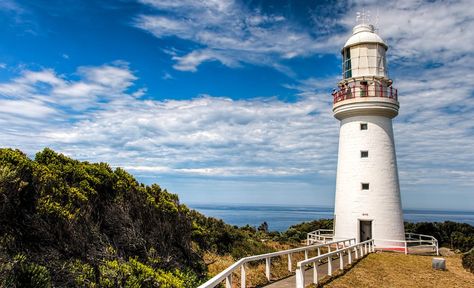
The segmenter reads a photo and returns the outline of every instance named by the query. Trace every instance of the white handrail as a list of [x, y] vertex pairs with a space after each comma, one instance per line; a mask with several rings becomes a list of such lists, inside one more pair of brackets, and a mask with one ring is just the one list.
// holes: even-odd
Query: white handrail
[[347, 252], [348, 258], [348, 264], [352, 264], [352, 252], [355, 251], [355, 259], [360, 258], [367, 254], [375, 251], [374, 246], [374, 241], [373, 239], [362, 242], [331, 252], [301, 261], [297, 263], [296, 276], [296, 288], [305, 288], [305, 267], [310, 264], [313, 264], [313, 283], [318, 285], [318, 279], [317, 262], [327, 258], [328, 271], [327, 275], [332, 276], [333, 269], [332, 265], [332, 256], [337, 255], [339, 256], [339, 269], [344, 269], [344, 252]]
[[[420, 234], [410, 233], [412, 237], [413, 236], [422, 236], [417, 239], [413, 238], [407, 238], [410, 239], [414, 239], [412, 240], [404, 240], [382, 239], [375, 239], [376, 242], [384, 242], [399, 243], [403, 244], [403, 248], [406, 255], [410, 251], [408, 250], [409, 246], [409, 244], [417, 243], [419, 245], [413, 245], [409, 247], [420, 246], [432, 246], [435, 250], [437, 255], [439, 255], [439, 251], [438, 242], [436, 238], [432, 236], [428, 235], [424, 235]], [[387, 247], [385, 244], [383, 248], [396, 248], [401, 247], [400, 245], [396, 245]], [[430, 239], [424, 239], [421, 237], [425, 237]], [[376, 247], [377, 249], [377, 244]]]
[[436, 250], [436, 254], [439, 255], [439, 248], [438, 241], [434, 236], [422, 234], [418, 234], [409, 232], [410, 233], [405, 233], [407, 239], [407, 243], [418, 243], [420, 247], [425, 245], [423, 244], [427, 244], [429, 246], [433, 246]]
[[[401, 240], [385, 239], [373, 239], [377, 242], [378, 241], [386, 242], [399, 243], [403, 246], [398, 245], [384, 248], [394, 248], [403, 247], [405, 254], [408, 254], [408, 248], [409, 246], [413, 247], [414, 245], [409, 244], [419, 243], [417, 246], [433, 246], [436, 251], [436, 254], [439, 255], [439, 251], [438, 240], [434, 237], [430, 235], [412, 233], [408, 232], [409, 233], [405, 233], [405, 239]], [[333, 241], [333, 230], [329, 229], [320, 229], [307, 233], [307, 245], [310, 245], [314, 243], [324, 243], [329, 240]]]
[[339, 250], [339, 246], [346, 247], [350, 246], [352, 242], [355, 243], [355, 239], [343, 239], [345, 240], [334, 241], [322, 244], [307, 246], [296, 248], [253, 256], [245, 257], [239, 260], [197, 288], [211, 288], [219, 285], [222, 281], [226, 280], [226, 287], [229, 288], [232, 286], [232, 273], [239, 268], [241, 268], [241, 287], [246, 287], [246, 281], [245, 264], [251, 262], [265, 259], [266, 263], [266, 276], [267, 280], [270, 280], [271, 258], [279, 256], [288, 255], [288, 270], [292, 271], [291, 260], [291, 254], [305, 251], [305, 258], [308, 258], [308, 251], [317, 249], [320, 254], [320, 248], [327, 246], [330, 250], [331, 245], [335, 245]]
[[307, 233], [307, 245], [310, 245], [314, 243], [319, 243], [323, 242], [324, 243], [328, 241], [332, 241], [333, 239], [333, 230], [331, 229], [319, 229], [314, 231]]

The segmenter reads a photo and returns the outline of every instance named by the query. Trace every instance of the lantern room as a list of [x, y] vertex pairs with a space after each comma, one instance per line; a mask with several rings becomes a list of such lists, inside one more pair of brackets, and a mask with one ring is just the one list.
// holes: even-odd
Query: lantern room
[[374, 26], [369, 24], [359, 24], [353, 28], [353, 34], [346, 42], [341, 52], [343, 57], [343, 79], [367, 76], [380, 77], [388, 78], [386, 66], [386, 59], [385, 54], [388, 48], [388, 47], [381, 37], [376, 34]]

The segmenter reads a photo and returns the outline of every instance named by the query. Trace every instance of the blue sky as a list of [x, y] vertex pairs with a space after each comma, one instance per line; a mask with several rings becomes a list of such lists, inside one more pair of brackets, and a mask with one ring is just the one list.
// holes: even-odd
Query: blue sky
[[18, 148], [31, 155], [47, 146], [80, 160], [101, 161], [125, 168], [145, 183], [157, 183], [180, 196], [184, 203], [237, 203], [315, 205], [333, 205], [337, 157], [338, 121], [332, 117], [330, 92], [341, 76], [339, 52], [354, 25], [356, 12], [366, 9], [390, 48], [388, 53], [389, 73], [399, 91], [401, 106], [400, 115], [393, 120], [403, 203], [404, 208], [453, 209], [474, 210], [474, 108], [473, 74], [474, 12], [471, 1], [390, 1], [384, 4], [373, 1], [279, 1], [196, 0], [90, 1], [23, 1], [5, 0], [0, 3], [0, 146]]

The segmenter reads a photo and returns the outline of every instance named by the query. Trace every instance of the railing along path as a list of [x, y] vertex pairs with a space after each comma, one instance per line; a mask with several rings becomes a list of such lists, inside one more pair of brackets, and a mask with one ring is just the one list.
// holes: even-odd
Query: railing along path
[[308, 259], [308, 253], [312, 250], [317, 250], [319, 256], [321, 253], [321, 248], [326, 248], [331, 252], [331, 246], [336, 246], [336, 250], [340, 247], [348, 247], [355, 243], [355, 239], [346, 239], [344, 240], [327, 242], [322, 244], [306, 246], [287, 250], [264, 254], [246, 257], [241, 259], [233, 264], [223, 271], [197, 288], [210, 288], [215, 287], [225, 280], [226, 288], [232, 288], [232, 274], [240, 268], [241, 275], [240, 286], [242, 287], [246, 287], [246, 263], [262, 260], [265, 260], [265, 272], [267, 280], [271, 281], [271, 258], [288, 255], [288, 271], [292, 272], [292, 254], [300, 252], [305, 252], [305, 259]]
[[[438, 240], [434, 237], [430, 235], [419, 234], [413, 233], [405, 233], [405, 240], [381, 239], [374, 239], [378, 244], [376, 244], [376, 248], [383, 250], [397, 250], [404, 251], [407, 255], [409, 252], [409, 247], [418, 247], [422, 246], [433, 247], [437, 255], [439, 255], [439, 251]], [[329, 229], [320, 229], [315, 231], [309, 232], [307, 235], [307, 245], [318, 243], [325, 243], [333, 239], [333, 230]], [[384, 242], [385, 242], [384, 246], [379, 244]], [[386, 243], [392, 243], [391, 245]]]
[[329, 241], [332, 241], [333, 235], [333, 230], [329, 229], [318, 229], [318, 230], [311, 232], [307, 233], [307, 245], [310, 245], [316, 243], [325, 243]]
[[375, 251], [374, 240], [372, 239], [362, 242], [331, 252], [301, 261], [297, 263], [296, 274], [296, 288], [305, 288], [305, 267], [311, 264], [313, 265], [313, 283], [318, 285], [318, 264], [323, 260], [327, 260], [328, 269], [327, 275], [332, 276], [333, 270], [332, 256], [338, 256], [339, 260], [339, 269], [344, 270], [344, 254], [347, 254], [348, 260], [347, 264], [352, 264], [352, 253], [355, 252], [355, 258], [357, 259]]

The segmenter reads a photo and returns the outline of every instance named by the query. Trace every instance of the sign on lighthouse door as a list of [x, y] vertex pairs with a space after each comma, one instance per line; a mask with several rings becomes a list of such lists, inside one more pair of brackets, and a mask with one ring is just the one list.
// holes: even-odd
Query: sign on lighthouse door
[[372, 221], [364, 221], [360, 220], [359, 222], [360, 228], [360, 237], [359, 242], [361, 242], [372, 239]]

